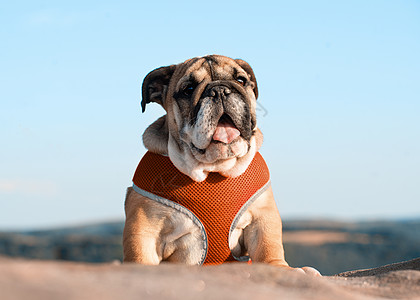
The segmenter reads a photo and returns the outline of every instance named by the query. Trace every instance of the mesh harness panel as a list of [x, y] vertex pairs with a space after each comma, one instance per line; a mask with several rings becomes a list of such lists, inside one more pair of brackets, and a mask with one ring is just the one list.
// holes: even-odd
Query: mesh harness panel
[[[204, 244], [205, 250], [201, 264], [208, 265], [214, 265], [235, 260], [229, 248], [229, 236], [240, 216], [253, 201], [264, 191], [268, 188], [270, 180], [269, 170], [261, 155], [257, 153], [247, 169], [243, 174], [235, 178], [228, 178], [216, 173], [210, 173], [204, 182], [196, 182], [186, 175], [180, 172], [172, 163], [168, 157], [147, 152], [141, 160], [135, 172], [133, 179], [133, 186], [136, 191], [155, 200], [160, 199], [165, 201], [158, 201], [173, 207], [172, 202], [178, 204], [187, 209], [189, 217], [198, 219], [204, 229], [207, 238]], [[150, 197], [151, 194], [158, 197]]]

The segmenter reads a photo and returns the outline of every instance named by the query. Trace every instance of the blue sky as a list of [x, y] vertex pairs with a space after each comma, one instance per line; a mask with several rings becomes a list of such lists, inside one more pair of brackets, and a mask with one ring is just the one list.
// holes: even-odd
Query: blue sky
[[145, 150], [141, 142], [141, 135], [146, 126], [164, 113], [157, 105], [150, 105], [144, 115], [140, 111], [140, 84], [145, 75], [154, 68], [180, 62], [191, 57], [215, 53], [245, 59], [254, 69], [259, 84], [260, 98], [259, 125], [265, 135], [265, 141], [261, 151], [269, 165], [277, 204], [284, 219], [300, 217], [325, 217], [342, 220], [420, 217], [420, 1], [309, 1], [215, 1], [207, 2], [147, 1], [14, 1], [0, 5], [0, 138], [0, 229], [44, 227], [122, 219], [124, 195], [137, 164]]

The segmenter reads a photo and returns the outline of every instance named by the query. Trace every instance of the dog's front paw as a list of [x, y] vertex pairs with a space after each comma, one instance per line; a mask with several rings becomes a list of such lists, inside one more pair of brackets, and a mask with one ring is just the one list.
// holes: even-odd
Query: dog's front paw
[[318, 277], [322, 277], [321, 273], [319, 271], [312, 267], [303, 267], [301, 268], [291, 268], [290, 270], [294, 272], [298, 272], [304, 274], [306, 274], [310, 276]]
[[298, 273], [304, 274], [315, 277], [322, 277], [321, 273], [319, 271], [312, 267], [304, 267], [298, 268], [290, 267], [287, 263], [283, 262], [280, 263], [276, 261], [277, 262], [271, 262], [270, 264], [275, 266], [278, 267], [283, 268], [288, 271]]

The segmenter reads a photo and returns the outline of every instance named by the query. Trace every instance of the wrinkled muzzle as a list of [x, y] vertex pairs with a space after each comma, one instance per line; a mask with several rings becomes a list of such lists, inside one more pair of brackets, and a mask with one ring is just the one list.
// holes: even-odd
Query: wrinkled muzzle
[[192, 128], [191, 142], [195, 148], [203, 150], [207, 148], [212, 142], [217, 143], [230, 144], [241, 138], [249, 142], [252, 135], [252, 126], [250, 110], [246, 98], [235, 90], [232, 86], [221, 84], [213, 84], [208, 86], [196, 106], [191, 121], [191, 130]]

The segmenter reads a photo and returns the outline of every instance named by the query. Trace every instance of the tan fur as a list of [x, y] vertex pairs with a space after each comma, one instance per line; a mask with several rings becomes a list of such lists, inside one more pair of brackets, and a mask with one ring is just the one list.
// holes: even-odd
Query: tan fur
[[[167, 155], [178, 169], [196, 181], [203, 181], [209, 172], [217, 172], [227, 177], [235, 177], [241, 175], [246, 169], [263, 142], [263, 135], [256, 125], [256, 114], [255, 110], [258, 91], [254, 73], [246, 62], [221, 56], [210, 56], [191, 59], [181, 64], [158, 69], [148, 74], [145, 79], [142, 90], [142, 106], [144, 110], [147, 103], [156, 102], [163, 106], [167, 113], [147, 128], [143, 136], [144, 145], [152, 152]], [[125, 205], [126, 219], [123, 238], [124, 254], [124, 261], [155, 265], [165, 261], [183, 263], [193, 265], [199, 263], [203, 253], [203, 238], [199, 227], [184, 214], [172, 208], [156, 202], [141, 195], [128, 188]], [[290, 268], [285, 260], [282, 242], [282, 225], [280, 216], [275, 203], [271, 187], [268, 187], [250, 206], [240, 218], [229, 239], [229, 245], [234, 256], [249, 255], [253, 262], [262, 262], [314, 275], [320, 275], [315, 269], [306, 267], [301, 269]], [[250, 111], [248, 122], [253, 122], [252, 135], [249, 140], [241, 136], [229, 145], [210, 142], [214, 129], [214, 123], [201, 127], [191, 126], [191, 122], [184, 119], [189, 117], [184, 110], [190, 110], [200, 102], [205, 104], [205, 90], [214, 82], [228, 82], [234, 91], [234, 95], [228, 95], [231, 100], [230, 116], [234, 119], [245, 120], [241, 106], [235, 109], [235, 101], [241, 101], [240, 105], [246, 105]], [[191, 96], [191, 107], [182, 102], [177, 102], [172, 96], [189, 84], [192, 77], [199, 82]], [[217, 122], [223, 112], [218, 112], [217, 107], [206, 107]], [[247, 78], [247, 84], [241, 87], [235, 80], [233, 74]], [[205, 154], [199, 153], [189, 144], [194, 143], [205, 146]]]

